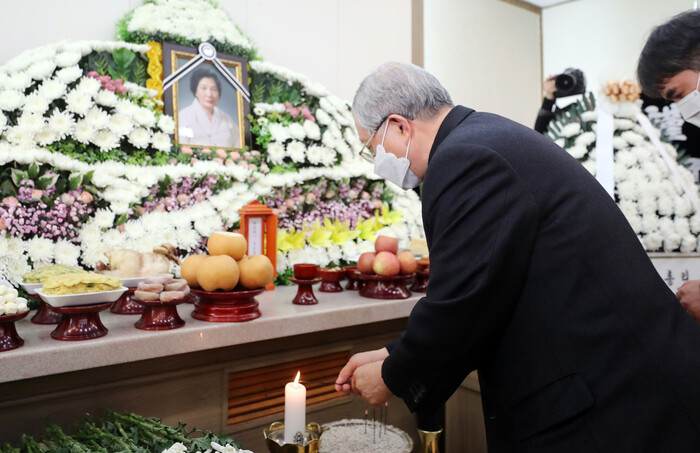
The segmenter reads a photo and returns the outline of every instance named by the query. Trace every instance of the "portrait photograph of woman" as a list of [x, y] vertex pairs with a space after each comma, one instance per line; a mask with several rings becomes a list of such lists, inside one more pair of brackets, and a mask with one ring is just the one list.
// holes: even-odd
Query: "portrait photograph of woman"
[[[174, 84], [170, 93], [165, 93], [166, 113], [172, 114], [176, 122], [175, 141], [180, 144], [199, 147], [240, 148], [245, 145], [246, 131], [246, 114], [249, 109], [247, 103], [237, 89], [213, 63], [206, 60], [191, 70]], [[163, 66], [171, 68], [173, 73], [197, 55], [193, 48], [191, 52], [181, 50], [187, 48], [180, 46], [173, 46], [169, 53], [166, 48], [164, 54], [170, 63]], [[237, 57], [219, 55], [219, 59], [234, 77], [245, 86], [247, 81], [246, 65]]]

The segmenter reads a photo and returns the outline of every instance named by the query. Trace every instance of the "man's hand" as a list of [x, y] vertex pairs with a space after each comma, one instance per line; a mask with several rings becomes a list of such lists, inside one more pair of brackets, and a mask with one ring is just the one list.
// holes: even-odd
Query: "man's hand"
[[555, 99], [554, 94], [556, 90], [555, 80], [556, 76], [551, 75], [544, 80], [543, 89], [546, 99], [553, 100]]
[[355, 371], [352, 378], [352, 384], [353, 392], [360, 395], [368, 404], [375, 406], [379, 406], [385, 403], [392, 395], [391, 391], [386, 386], [381, 375], [383, 360], [372, 362], [359, 367]]
[[700, 280], [691, 280], [682, 284], [676, 293], [676, 295], [682, 305], [686, 310], [696, 321], [700, 323]]
[[[336, 380], [335, 391], [352, 392], [353, 388], [351, 384], [355, 370], [362, 366], [374, 362], [382, 362], [389, 354], [387, 348], [381, 348], [381, 349], [359, 353], [352, 356], [348, 362], [340, 372]], [[381, 370], [380, 372], [380, 380], [381, 378]]]

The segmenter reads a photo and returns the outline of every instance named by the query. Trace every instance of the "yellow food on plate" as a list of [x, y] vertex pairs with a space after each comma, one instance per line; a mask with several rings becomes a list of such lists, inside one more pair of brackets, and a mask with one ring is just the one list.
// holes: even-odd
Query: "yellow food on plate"
[[74, 273], [54, 276], [49, 277], [44, 283], [41, 291], [47, 295], [55, 295], [80, 294], [114, 290], [121, 288], [122, 284], [121, 280], [115, 277], [92, 273]]
[[85, 270], [74, 267], [62, 265], [52, 265], [38, 268], [24, 275], [23, 280], [24, 283], [44, 283], [48, 277], [59, 275], [77, 273], [88, 273]]

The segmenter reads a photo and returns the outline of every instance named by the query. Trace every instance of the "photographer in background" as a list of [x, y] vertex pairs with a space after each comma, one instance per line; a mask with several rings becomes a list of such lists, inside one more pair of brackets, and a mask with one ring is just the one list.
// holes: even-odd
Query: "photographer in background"
[[567, 68], [564, 72], [558, 75], [548, 77], [544, 82], [544, 98], [542, 106], [538, 114], [534, 128], [538, 132], [544, 134], [551, 120], [561, 113], [567, 110], [573, 103], [568, 104], [565, 108], [559, 108], [556, 104], [556, 99], [577, 95], [585, 94], [586, 89], [586, 85], [584, 73], [580, 70], [575, 68]]

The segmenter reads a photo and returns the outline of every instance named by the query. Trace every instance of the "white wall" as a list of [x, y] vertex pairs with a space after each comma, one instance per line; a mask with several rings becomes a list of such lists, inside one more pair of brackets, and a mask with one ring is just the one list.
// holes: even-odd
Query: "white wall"
[[543, 9], [543, 61], [545, 74], [555, 74], [571, 66], [580, 68], [585, 72], [589, 91], [598, 92], [602, 84], [611, 79], [636, 79], [636, 66], [639, 55], [651, 30], [671, 17], [692, 7], [693, 0], [580, 0]]
[[[411, 0], [219, 0], [219, 5], [228, 11], [233, 19], [255, 43], [264, 59], [304, 74], [327, 87], [331, 92], [350, 101], [362, 78], [384, 61], [411, 61]], [[1, 0], [0, 10], [0, 65], [26, 49], [66, 39], [74, 40], [89, 39], [113, 40], [117, 21], [132, 8], [142, 3], [138, 0], [59, 0]]]
[[492, 0], [425, 0], [424, 10], [425, 44], [425, 68], [436, 76], [450, 92], [455, 102], [479, 110], [497, 113], [532, 127], [541, 103], [540, 15], [509, 3]]

